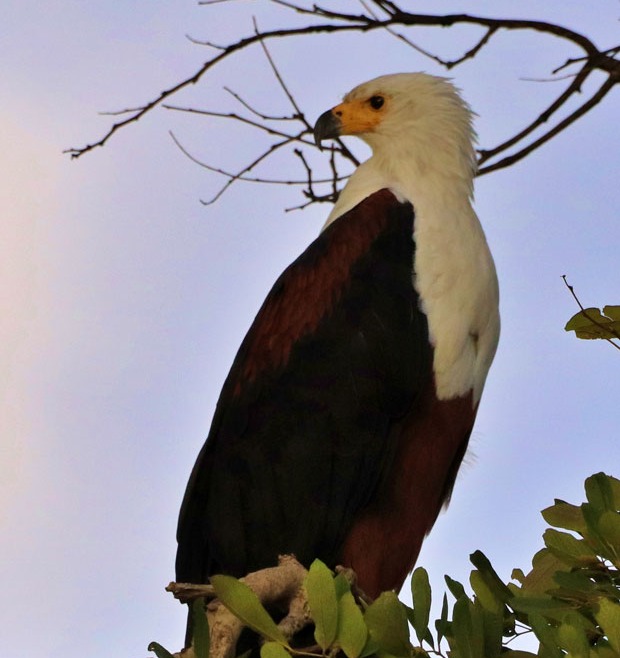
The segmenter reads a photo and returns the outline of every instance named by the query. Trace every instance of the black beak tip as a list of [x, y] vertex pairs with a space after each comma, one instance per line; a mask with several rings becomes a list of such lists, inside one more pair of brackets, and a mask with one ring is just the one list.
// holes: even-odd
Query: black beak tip
[[316, 146], [322, 150], [322, 141], [329, 138], [337, 137], [340, 135], [341, 123], [340, 119], [330, 110], [328, 110], [319, 117], [314, 128], [314, 137]]

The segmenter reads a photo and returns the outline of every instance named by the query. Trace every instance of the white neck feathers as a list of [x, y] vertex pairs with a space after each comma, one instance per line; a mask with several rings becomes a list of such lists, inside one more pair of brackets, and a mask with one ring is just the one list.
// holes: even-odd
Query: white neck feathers
[[499, 335], [498, 288], [494, 264], [481, 226], [471, 204], [475, 164], [470, 111], [447, 81], [440, 80], [439, 84], [440, 108], [426, 107], [410, 116], [405, 111], [387, 121], [374, 133], [360, 136], [373, 148], [373, 156], [357, 168], [343, 190], [327, 221], [327, 225], [379, 189], [388, 188], [401, 200], [411, 202], [415, 213], [413, 238], [416, 246], [413, 281], [428, 319], [430, 338], [434, 348], [434, 371], [437, 394], [440, 399], [450, 399], [473, 391], [474, 403], [478, 403], [495, 351]]

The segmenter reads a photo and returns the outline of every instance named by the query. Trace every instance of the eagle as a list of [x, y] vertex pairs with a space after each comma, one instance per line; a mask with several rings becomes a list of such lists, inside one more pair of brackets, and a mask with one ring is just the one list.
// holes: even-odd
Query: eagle
[[276, 280], [241, 344], [221, 391], [208, 436], [193, 468], [180, 511], [177, 536], [176, 581], [202, 584], [218, 572], [237, 576], [275, 565], [280, 554], [294, 554], [303, 565], [319, 558], [331, 567], [343, 565], [356, 571], [359, 586], [369, 597], [400, 588], [415, 564], [422, 543], [451, 494], [464, 455], [499, 337], [498, 284], [493, 259], [472, 203], [476, 162], [471, 110], [450, 80], [422, 73], [401, 73], [382, 76], [353, 88], [340, 103], [320, 116], [314, 128], [316, 142], [353, 134], [370, 146], [373, 154], [352, 173], [318, 236]]

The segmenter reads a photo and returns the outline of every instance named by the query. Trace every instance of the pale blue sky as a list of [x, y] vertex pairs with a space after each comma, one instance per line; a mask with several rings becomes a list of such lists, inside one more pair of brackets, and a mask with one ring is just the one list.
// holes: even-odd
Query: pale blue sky
[[[15, 658], [87, 654], [92, 658], [145, 656], [148, 642], [155, 639], [172, 649], [181, 647], [185, 613], [162, 589], [173, 576], [176, 516], [189, 472], [207, 431], [219, 390], [241, 339], [275, 277], [315, 236], [329, 211], [325, 206], [286, 215], [282, 209], [301, 201], [296, 190], [239, 185], [213, 207], [198, 203], [216, 190], [220, 181], [183, 158], [168, 136], [170, 128], [204, 160], [235, 166], [258, 151], [255, 134], [232, 125], [160, 111], [117, 135], [108, 145], [73, 163], [60, 151], [98, 138], [111, 121], [96, 112], [135, 106], [198, 68], [209, 52], [186, 41], [184, 34], [220, 41], [251, 30], [252, 13], [266, 26], [274, 19], [262, 1], [199, 8], [194, 2], [57, 0], [47, 3], [7, 0], [0, 10], [4, 93], [0, 117], [0, 297], [3, 309], [0, 318], [0, 653]], [[620, 303], [618, 256], [620, 189], [617, 89], [600, 107], [525, 162], [477, 181], [476, 204], [496, 260], [501, 285], [503, 334], [473, 435], [473, 453], [459, 477], [450, 509], [440, 518], [419, 559], [438, 585], [444, 572], [467, 581], [469, 552], [481, 548], [506, 578], [514, 566], [526, 569], [544, 528], [538, 512], [556, 497], [581, 501], [583, 478], [599, 470], [619, 475], [617, 353], [604, 344], [579, 342], [562, 330], [576, 306], [559, 278], [566, 273], [586, 304]], [[525, 82], [522, 78], [543, 77], [576, 52], [532, 38], [500, 37], [483, 57], [450, 73], [476, 112], [481, 145], [490, 146], [536, 115], [560, 83]], [[406, 70], [443, 71], [393, 39], [321, 37], [274, 44], [272, 52], [313, 120], [351, 87], [378, 74]], [[227, 84], [270, 111], [288, 110], [257, 48], [220, 69], [178, 100], [213, 109], [231, 109], [222, 87]], [[561, 2], [478, 2], [474, 11], [554, 20], [590, 35], [600, 46], [618, 43], [619, 2], [601, 0], [595, 6]], [[473, 35], [444, 30], [420, 35], [426, 46], [455, 52], [471, 46]], [[445, 2], [441, 8], [473, 11], [471, 3]], [[423, 11], [436, 3], [420, 2], [414, 8]]]

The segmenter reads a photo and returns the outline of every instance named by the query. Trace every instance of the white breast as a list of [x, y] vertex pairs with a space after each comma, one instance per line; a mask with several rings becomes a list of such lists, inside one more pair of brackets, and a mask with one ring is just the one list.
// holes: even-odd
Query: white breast
[[421, 298], [422, 308], [428, 319], [430, 337], [434, 347], [434, 366], [437, 394], [441, 400], [463, 395], [473, 388], [474, 400], [479, 400], [498, 343], [500, 326], [498, 306], [499, 300], [497, 277], [492, 257], [479, 221], [468, 200], [457, 194], [438, 196], [433, 189], [417, 189], [413, 186], [404, 194], [413, 204], [415, 213], [414, 238], [416, 245], [414, 284]]
[[326, 225], [377, 190], [388, 187], [401, 199], [410, 201], [415, 209], [414, 238], [416, 246], [413, 284], [420, 296], [422, 309], [427, 315], [430, 339], [433, 345], [435, 382], [439, 399], [448, 399], [466, 394], [472, 389], [476, 404], [480, 398], [486, 377], [495, 353], [499, 337], [498, 286], [495, 268], [482, 228], [469, 200], [468, 190], [458, 185], [447, 187], [444, 181], [426, 177], [422, 180], [409, 176], [388, 179], [372, 165], [372, 158], [359, 167], [350, 180], [329, 217]]

